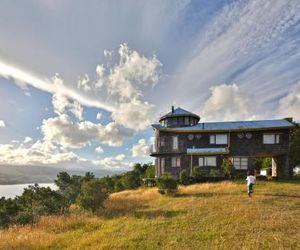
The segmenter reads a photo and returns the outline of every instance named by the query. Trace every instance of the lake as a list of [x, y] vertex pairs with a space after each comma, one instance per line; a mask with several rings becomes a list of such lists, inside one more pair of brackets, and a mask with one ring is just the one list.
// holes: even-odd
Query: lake
[[[30, 184], [22, 184], [4, 185], [0, 185], [0, 197], [11, 198], [13, 198], [18, 195], [21, 195], [24, 189], [30, 185], [34, 185], [32, 183]], [[54, 190], [58, 189], [57, 188], [57, 186], [53, 183], [42, 183], [38, 185], [42, 187], [49, 187]]]

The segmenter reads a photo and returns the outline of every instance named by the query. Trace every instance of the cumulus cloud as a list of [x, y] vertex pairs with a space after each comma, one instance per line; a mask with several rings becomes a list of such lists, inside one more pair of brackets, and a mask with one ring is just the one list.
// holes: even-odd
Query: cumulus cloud
[[100, 146], [99, 146], [95, 148], [95, 152], [98, 153], [103, 153], [104, 151], [102, 147]]
[[287, 95], [280, 100], [279, 107], [278, 111], [281, 116], [286, 117], [293, 117], [294, 119], [299, 121], [300, 119], [300, 82], [299, 82], [292, 87]]
[[121, 146], [124, 140], [127, 136], [131, 135], [131, 132], [119, 126], [114, 122], [108, 123], [107, 125], [95, 124], [91, 122], [87, 121], [76, 123], [72, 122], [70, 118], [66, 114], [62, 114], [62, 115], [44, 120], [42, 125], [41, 130], [44, 136], [44, 140], [55, 143], [61, 145], [66, 148], [78, 148], [83, 147], [92, 143], [92, 142], [106, 144], [110, 146]]
[[142, 157], [149, 156], [150, 151], [150, 147], [149, 143], [146, 143], [146, 139], [140, 139], [137, 144], [133, 145], [131, 149], [133, 158], [134, 157]]
[[0, 128], [5, 128], [6, 126], [4, 121], [2, 120], [0, 120]]
[[93, 164], [108, 167], [127, 167], [131, 166], [132, 163], [126, 162], [123, 161], [127, 158], [126, 157], [124, 154], [117, 154], [119, 155], [108, 157], [106, 157], [102, 159], [93, 161]]
[[99, 120], [101, 119], [102, 115], [102, 113], [98, 112], [96, 115], [96, 119]]
[[155, 106], [146, 102], [142, 102], [138, 100], [134, 100], [131, 102], [125, 103], [121, 103], [116, 111], [113, 112], [112, 117], [118, 124], [121, 124], [126, 127], [134, 130], [139, 131], [146, 129], [151, 123], [151, 119], [153, 119], [154, 107]]
[[24, 145], [8, 144], [0, 145], [0, 164], [19, 165], [56, 165], [65, 162], [79, 160], [78, 156], [71, 152], [65, 152], [60, 150], [52, 144], [48, 142], [38, 141], [31, 146], [24, 147]]
[[222, 84], [217, 86], [210, 88], [211, 94], [204, 104], [204, 107], [201, 113], [203, 119], [208, 120], [235, 120], [254, 119], [253, 112], [253, 104], [251, 101], [251, 96], [246, 92], [241, 90], [241, 88], [235, 84], [230, 85]]
[[33, 139], [32, 138], [27, 136], [27, 138], [26, 136], [23, 142], [26, 143], [32, 142]]

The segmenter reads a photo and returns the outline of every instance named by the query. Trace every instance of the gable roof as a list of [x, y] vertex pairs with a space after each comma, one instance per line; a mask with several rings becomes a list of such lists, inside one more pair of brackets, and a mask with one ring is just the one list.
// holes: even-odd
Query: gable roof
[[199, 119], [201, 118], [197, 115], [186, 110], [179, 107], [173, 110], [175, 111], [173, 113], [172, 111], [164, 115], [160, 118], [160, 120], [164, 119], [168, 117], [172, 117], [185, 116], [192, 116], [197, 118]]
[[166, 131], [171, 131], [194, 132], [196, 131], [201, 132], [212, 131], [221, 131], [244, 130], [250, 130], [265, 129], [286, 128], [290, 128], [294, 126], [293, 124], [284, 119], [278, 119], [276, 120], [267, 120], [245, 121], [240, 121], [218, 122], [213, 122], [199, 123], [193, 126], [183, 127], [178, 127], [168, 128], [163, 126], [159, 124], [153, 124], [152, 127], [156, 129]]

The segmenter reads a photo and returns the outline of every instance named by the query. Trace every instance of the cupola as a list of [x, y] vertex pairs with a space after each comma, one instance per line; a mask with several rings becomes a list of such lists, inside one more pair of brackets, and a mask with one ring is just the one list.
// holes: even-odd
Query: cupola
[[183, 109], [179, 107], [175, 109], [174, 110], [174, 106], [172, 106], [171, 112], [168, 113], [162, 116], [159, 121], [162, 126], [169, 127], [184, 127], [197, 125], [200, 120], [200, 117], [197, 115]]

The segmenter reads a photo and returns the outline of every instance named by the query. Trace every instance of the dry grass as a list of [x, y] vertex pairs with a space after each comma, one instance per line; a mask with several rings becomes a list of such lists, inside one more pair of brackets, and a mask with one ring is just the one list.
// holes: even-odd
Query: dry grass
[[245, 184], [226, 182], [214, 184], [200, 184], [181, 187], [178, 197], [167, 197], [159, 195], [155, 188], [121, 192], [113, 194], [105, 204], [105, 209], [101, 209], [98, 215], [94, 215], [72, 211], [69, 216], [59, 217], [43, 217], [38, 224], [32, 226], [16, 227], [0, 232], [0, 249], [7, 249], [148, 249], [300, 249], [300, 183], [268, 182], [260, 182], [256, 187], [254, 197], [249, 199], [245, 192]]

